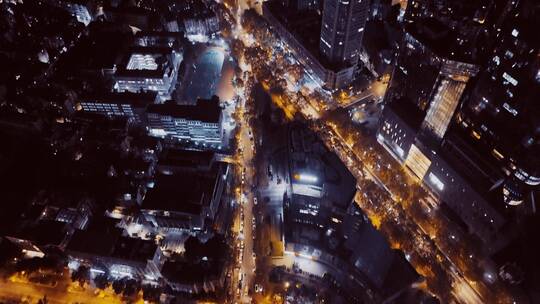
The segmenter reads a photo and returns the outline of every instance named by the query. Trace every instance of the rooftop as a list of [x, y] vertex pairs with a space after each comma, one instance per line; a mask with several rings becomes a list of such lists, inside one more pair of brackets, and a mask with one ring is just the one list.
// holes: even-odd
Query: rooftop
[[94, 103], [100, 103], [123, 104], [129, 104], [140, 107], [144, 107], [150, 104], [153, 104], [157, 99], [157, 92], [149, 91], [145, 92], [134, 93], [130, 92], [106, 92], [101, 94], [97, 94], [90, 96], [82, 97], [79, 102]]
[[72, 251], [103, 256], [107, 256], [111, 255], [114, 245], [119, 239], [122, 233], [122, 229], [116, 227], [117, 221], [109, 218], [100, 218], [100, 219], [92, 221], [89, 227], [85, 230], [76, 230], [73, 235], [66, 249], [68, 251]]
[[168, 74], [167, 70], [171, 70], [172, 66], [171, 57], [175, 52], [172, 48], [168, 47], [140, 46], [133, 46], [128, 51], [126, 55], [123, 59], [119, 69], [117, 70], [116, 75], [120, 77], [163, 77], [163, 73]]
[[202, 167], [209, 167], [212, 163], [214, 159], [215, 153], [212, 151], [201, 151], [178, 149], [168, 149], [163, 152], [163, 155], [159, 158], [158, 165], [163, 166], [171, 166], [184, 168], [189, 169], [194, 169]]
[[408, 32], [428, 47], [432, 51], [439, 56], [457, 61], [469, 63], [474, 63], [475, 59], [472, 54], [475, 53], [472, 47], [466, 47], [459, 44], [458, 34], [453, 30], [434, 18], [426, 18], [428, 19], [419, 20], [413, 23], [409, 23], [405, 26], [407, 33]]
[[150, 189], [146, 195], [141, 209], [152, 210], [158, 210], [178, 212], [193, 214], [200, 214], [202, 210], [203, 206], [208, 206], [212, 199], [217, 179], [220, 177], [222, 163], [216, 163], [209, 172], [187, 171], [180, 174], [168, 175], [158, 175], [156, 179], [154, 188]]
[[107, 219], [102, 219], [95, 222], [93, 222], [87, 230], [76, 230], [67, 248], [68, 251], [90, 254], [101, 256], [143, 262], [149, 259], [152, 259], [158, 246], [152, 241], [133, 238], [122, 236], [122, 229], [115, 226], [115, 221]]
[[59, 245], [63, 241], [66, 236], [65, 223], [51, 220], [43, 220], [31, 225], [26, 227], [19, 232], [11, 236], [18, 238], [31, 241], [37, 245]]
[[179, 105], [172, 102], [167, 102], [163, 104], [159, 104], [149, 105], [147, 109], [147, 113], [152, 113], [164, 116], [171, 116], [177, 118], [181, 118], [211, 123], [218, 123], [220, 119], [222, 110], [220, 106], [219, 99], [217, 96], [213, 96], [210, 100], [199, 99], [196, 105]]

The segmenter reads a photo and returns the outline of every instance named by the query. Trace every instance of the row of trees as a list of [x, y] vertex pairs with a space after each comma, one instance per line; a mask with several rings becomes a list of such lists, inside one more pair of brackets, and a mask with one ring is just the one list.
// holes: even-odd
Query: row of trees
[[111, 287], [117, 295], [121, 295], [127, 298], [135, 297], [142, 290], [143, 300], [159, 302], [159, 297], [162, 292], [162, 288], [158, 286], [146, 285], [142, 285], [139, 281], [130, 278], [112, 279], [106, 274], [100, 274], [92, 279], [90, 268], [85, 265], [81, 265], [78, 269], [72, 272], [71, 279], [73, 282], [77, 282], [82, 286], [93, 282], [96, 288], [103, 290], [107, 289]]

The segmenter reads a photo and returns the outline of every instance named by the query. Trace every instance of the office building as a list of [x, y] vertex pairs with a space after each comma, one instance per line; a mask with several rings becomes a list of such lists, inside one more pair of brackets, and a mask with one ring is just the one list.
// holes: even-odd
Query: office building
[[80, 109], [85, 112], [91, 113], [95, 113], [111, 117], [119, 116], [120, 117], [125, 117], [135, 122], [140, 123], [144, 121], [146, 106], [159, 102], [158, 92], [130, 93], [132, 92], [108, 92], [110, 93], [105, 93], [100, 96], [90, 97], [84, 97], [79, 100]]
[[479, 68], [477, 64], [472, 64], [474, 55], [466, 49], [462, 49], [448, 38], [456, 34], [435, 19], [429, 19], [409, 24], [402, 45], [397, 64], [392, 76], [392, 82], [386, 96], [386, 105], [381, 118], [377, 139], [383, 146], [415, 176], [424, 183], [438, 199], [438, 207], [453, 215], [454, 221], [483, 241], [489, 251], [493, 252], [501, 248], [509, 240], [507, 232], [502, 230], [507, 221], [503, 213], [492, 205], [484, 193], [461, 172], [449, 155], [447, 147], [452, 133], [452, 124], [454, 116], [461, 103], [467, 85], [470, 79], [478, 73]]
[[170, 102], [163, 104], [156, 104], [148, 106], [147, 111], [147, 117], [149, 134], [155, 137], [168, 138], [174, 140], [192, 143], [204, 147], [211, 147], [220, 148], [222, 144], [222, 110], [220, 106], [218, 97], [214, 97], [209, 100], [198, 100], [197, 105], [180, 105]]
[[[158, 233], [199, 232], [210, 228], [217, 213], [228, 174], [228, 165], [215, 160], [214, 155], [207, 152], [174, 150], [167, 150], [158, 163], [158, 173], [153, 185], [146, 194], [141, 207], [142, 215], [148, 227]], [[194, 162], [204, 164], [195, 169], [189, 165]]]
[[[285, 7], [278, 1], [268, 1], [263, 4], [263, 15], [269, 23], [275, 29], [277, 33], [288, 45], [293, 52], [296, 58], [308, 71], [317, 81], [321, 86], [329, 90], [334, 90], [346, 87], [353, 81], [355, 70], [356, 70], [357, 52], [354, 53], [353, 64], [349, 62], [332, 61], [322, 50], [320, 46], [321, 42], [321, 16], [314, 10], [304, 10], [292, 9]], [[347, 44], [348, 54], [353, 54], [352, 49], [357, 46], [357, 51], [359, 51], [361, 41], [352, 43], [354, 39], [361, 38], [357, 29], [358, 34], [354, 35], [351, 34], [346, 37], [352, 41]], [[353, 16], [349, 13], [350, 21], [349, 28], [365, 23], [365, 17], [362, 21], [358, 22], [356, 16], [352, 22]], [[339, 44], [340, 41], [335, 40], [336, 45], [340, 47], [332, 50], [337, 54], [342, 49]], [[359, 16], [362, 14], [356, 10], [357, 6], [355, 6], [355, 14]], [[340, 39], [345, 36], [336, 34], [335, 38]], [[336, 31], [339, 27], [335, 27]]]
[[339, 66], [353, 66], [357, 64], [362, 42], [363, 34], [369, 11], [369, 0], [356, 0], [352, 1], [336, 0], [328, 0], [324, 2], [320, 40], [320, 50], [323, 56], [332, 64]]
[[86, 265], [90, 267], [90, 271], [99, 274], [103, 274], [107, 273], [114, 278], [128, 278], [152, 280], [156, 280], [159, 274], [159, 267], [164, 260], [164, 258], [160, 248], [156, 245], [154, 240], [145, 240], [124, 236], [122, 229], [116, 226], [117, 222], [114, 220], [104, 218], [93, 221], [87, 230], [76, 230], [67, 246], [66, 251], [70, 259], [70, 265]]
[[182, 55], [171, 48], [165, 47], [133, 47], [128, 52], [120, 66], [115, 73], [113, 77], [115, 82], [113, 89], [120, 92], [127, 91], [137, 93], [137, 92], [152, 91], [157, 92], [162, 100], [169, 99], [171, 94], [175, 87], [177, 79], [178, 69], [182, 59]]
[[168, 31], [140, 31], [135, 34], [135, 44], [142, 47], [165, 47], [174, 48], [180, 45], [183, 38], [182, 34], [178, 32]]
[[209, 13], [208, 15], [198, 16], [190, 18], [187, 18], [183, 20], [185, 30], [187, 36], [200, 36], [211, 37], [220, 31], [219, 25], [219, 20], [215, 14]]
[[[537, 15], [540, 7], [532, 1], [522, 1], [518, 3], [508, 2], [507, 10], [511, 13], [499, 24], [500, 28], [496, 35], [497, 43], [487, 62], [486, 69], [479, 75], [479, 79], [457, 115], [455, 137], [460, 139], [449, 141], [448, 146], [456, 154], [460, 154], [465, 166], [469, 168], [471, 177], [484, 179], [494, 193], [498, 202], [504, 201], [508, 205], [516, 206], [527, 202], [521, 209], [533, 211], [533, 193], [540, 188], [540, 136], [537, 129], [540, 124], [538, 98], [540, 94], [540, 60], [539, 53], [540, 47], [537, 30], [540, 25]], [[490, 168], [489, 172], [493, 171], [498, 173], [486, 175], [484, 167]], [[480, 163], [470, 160], [482, 158]]]
[[[356, 180], [333, 152], [329, 152], [313, 133], [300, 128], [293, 127], [289, 135], [290, 148], [289, 157], [289, 167], [292, 190], [290, 197], [286, 198], [283, 206], [285, 254], [296, 257], [294, 261], [300, 265], [305, 258], [313, 263], [320, 263], [331, 269], [332, 276], [347, 293], [349, 302], [360, 302], [367, 299], [372, 302], [380, 302], [395, 296], [407, 288], [420, 277], [399, 251], [392, 250], [382, 234], [375, 229], [365, 215], [353, 201], [356, 191]], [[318, 268], [313, 266], [304, 268], [299, 266], [311, 276], [310, 269]], [[393, 285], [392, 281], [401, 283]]]
[[294, 10], [298, 11], [315, 10], [319, 9], [322, 2], [318, 0], [281, 0], [281, 5], [284, 7]]
[[[538, 6], [528, 1], [519, 2], [509, 1], [499, 8], [499, 14], [489, 19], [481, 18], [474, 22], [493, 26], [496, 43], [490, 52], [473, 51], [462, 43], [460, 33], [469, 33], [463, 29], [451, 35], [445, 24], [451, 24], [449, 17], [436, 19], [416, 19], [409, 27], [387, 97], [388, 103], [384, 111], [377, 140], [419, 178], [440, 200], [440, 207], [457, 216], [452, 217], [467, 230], [481, 239], [489, 252], [496, 252], [511, 240], [520, 221], [515, 216], [535, 213], [534, 194], [540, 184], [540, 153], [537, 142], [538, 108], [534, 99], [539, 93], [539, 46], [534, 31]], [[478, 73], [478, 66], [461, 61], [482, 59], [487, 53], [485, 68]], [[458, 43], [430, 44], [429, 37]], [[432, 26], [426, 29], [418, 26], [426, 22]], [[523, 206], [518, 211], [510, 207]], [[419, 17], [417, 12], [410, 17]]]

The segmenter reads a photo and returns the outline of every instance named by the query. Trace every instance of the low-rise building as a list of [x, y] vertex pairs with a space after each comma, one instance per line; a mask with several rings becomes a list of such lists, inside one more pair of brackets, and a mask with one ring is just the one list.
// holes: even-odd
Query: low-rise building
[[143, 91], [153, 91], [157, 92], [163, 100], [169, 99], [172, 92], [174, 90], [177, 79], [178, 69], [183, 56], [172, 48], [164, 47], [133, 47], [127, 54], [114, 76], [114, 89], [121, 92], [127, 91], [136, 93]]
[[158, 169], [159, 173], [155, 180], [153, 188], [149, 189], [142, 204], [141, 212], [150, 229], [162, 234], [178, 232], [196, 232], [205, 230], [210, 227], [218, 210], [228, 173], [228, 164], [220, 162], [213, 162], [210, 168], [195, 170], [184, 165], [174, 165], [168, 164], [166, 168]]
[[226, 275], [228, 268], [225, 267], [228, 256], [228, 250], [225, 238], [218, 234], [203, 243], [194, 237], [191, 237], [186, 240], [186, 250], [182, 256], [173, 256], [163, 264], [160, 270], [162, 279], [170, 288], [174, 292], [188, 293], [190, 294], [211, 293], [221, 289], [225, 288]]
[[140, 31], [135, 34], [135, 44], [136, 44], [142, 47], [167, 47], [174, 48], [176, 44], [180, 43], [183, 37], [183, 34], [178, 32], [151, 31], [150, 31]]
[[92, 20], [91, 12], [93, 7], [93, 1], [87, 0], [49, 0], [51, 4], [64, 9], [77, 19], [77, 21], [82, 23], [87, 27]]
[[171, 139], [179, 141], [190, 142], [202, 146], [208, 146], [220, 148], [222, 144], [222, 137], [223, 133], [222, 126], [222, 110], [219, 103], [219, 98], [215, 96], [209, 100], [198, 100], [197, 105], [180, 105], [170, 102], [163, 104], [157, 104], [148, 106], [147, 111], [148, 129], [151, 136]]
[[23, 254], [28, 258], [35, 257], [44, 257], [47, 248], [64, 248], [69, 238], [68, 230], [69, 230], [68, 226], [65, 222], [50, 220], [40, 220], [33, 223], [28, 224], [18, 231], [8, 235], [7, 239], [21, 248]]
[[87, 230], [76, 230], [71, 239], [66, 249], [71, 261], [76, 263], [90, 266], [91, 271], [99, 273], [107, 273], [113, 277], [120, 278], [126, 277], [151, 280], [155, 280], [159, 274], [159, 267], [164, 259], [161, 251], [153, 240], [145, 240], [123, 236], [123, 232], [121, 228], [116, 227], [116, 221], [104, 218], [95, 221], [89, 226]]
[[140, 93], [124, 92], [112, 92], [97, 96], [82, 97], [79, 101], [81, 110], [91, 113], [95, 113], [111, 117], [114, 116], [120, 116], [125, 117], [137, 123], [143, 122], [144, 118], [144, 114], [147, 106], [155, 103], [159, 101], [158, 93], [154, 92], [144, 92]]

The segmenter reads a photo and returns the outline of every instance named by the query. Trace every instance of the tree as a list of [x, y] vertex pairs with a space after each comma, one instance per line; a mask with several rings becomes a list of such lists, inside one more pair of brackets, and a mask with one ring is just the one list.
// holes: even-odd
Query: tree
[[77, 281], [82, 286], [87, 282], [89, 281], [90, 277], [90, 270], [88, 266], [84, 265], [83, 265], [73, 272], [71, 276], [72, 281], [76, 282]]
[[163, 291], [161, 287], [157, 286], [148, 285], [144, 285], [143, 287], [142, 285], [143, 295], [143, 299], [146, 301], [158, 302], [162, 292]]
[[122, 293], [125, 287], [125, 281], [122, 279], [118, 280], [113, 281], [112, 285], [113, 289], [114, 290], [117, 295], [118, 293], [118, 295]]
[[34, 257], [36, 258], [27, 259], [23, 259], [18, 262], [16, 267], [18, 271], [24, 271], [28, 273], [32, 273], [37, 271], [40, 269], [48, 268], [48, 264], [46, 260], [43, 260], [46, 258], [42, 258]]
[[185, 255], [186, 259], [192, 262], [198, 261], [201, 257], [203, 251], [203, 247], [202, 244], [198, 238], [193, 236], [191, 236], [185, 241], [184, 245], [185, 251]]
[[130, 297], [135, 295], [140, 289], [140, 285], [139, 282], [133, 279], [128, 279], [124, 281], [126, 282], [125, 283], [123, 292], [124, 296]]
[[97, 288], [102, 289], [106, 289], [109, 285], [110, 283], [106, 274], [100, 274], [94, 278], [94, 282]]
[[39, 299], [37, 303], [40, 304], [47, 304], [48, 302], [46, 294], [43, 298]]

